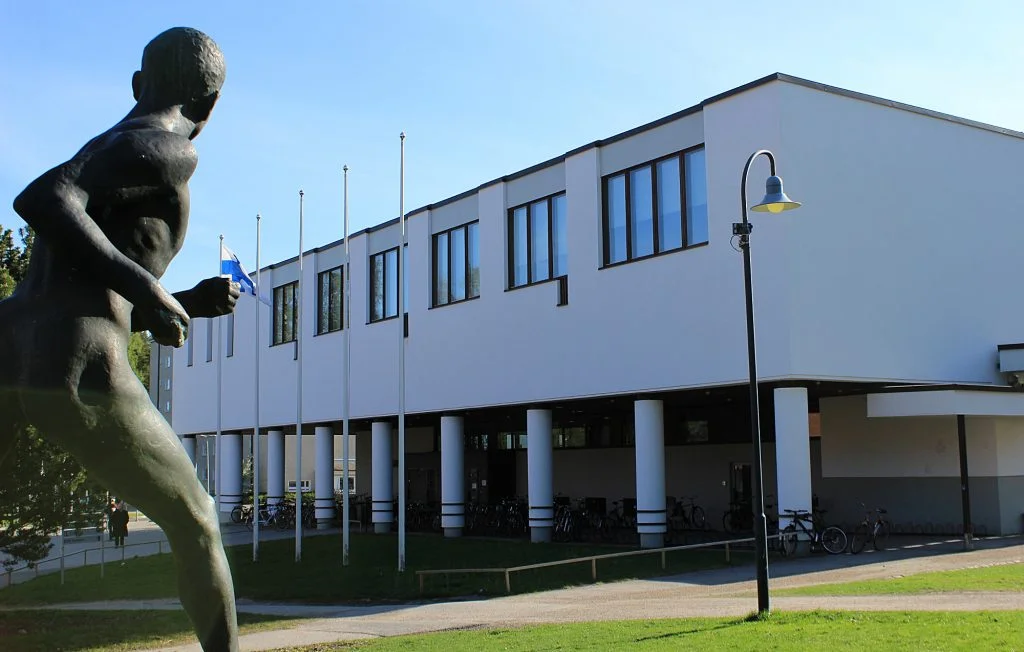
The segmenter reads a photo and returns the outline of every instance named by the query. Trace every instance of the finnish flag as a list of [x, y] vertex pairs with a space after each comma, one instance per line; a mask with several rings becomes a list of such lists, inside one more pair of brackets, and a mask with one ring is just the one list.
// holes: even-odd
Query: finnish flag
[[[221, 275], [229, 277], [233, 281], [239, 284], [241, 292], [256, 297], [256, 288], [254, 282], [242, 265], [237, 255], [228, 248], [222, 244], [221, 247]], [[259, 299], [269, 305], [269, 297], [264, 296]]]

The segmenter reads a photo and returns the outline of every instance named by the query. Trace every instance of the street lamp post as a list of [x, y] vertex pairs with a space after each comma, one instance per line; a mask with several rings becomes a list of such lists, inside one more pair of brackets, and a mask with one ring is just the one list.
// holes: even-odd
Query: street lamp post
[[763, 155], [769, 159], [771, 176], [767, 179], [765, 196], [761, 202], [751, 207], [751, 211], [776, 213], [797, 208], [802, 204], [789, 199], [783, 191], [782, 180], [777, 175], [774, 155], [769, 150], [758, 150], [749, 157], [743, 171], [741, 183], [741, 206], [742, 222], [733, 224], [733, 235], [738, 237], [743, 256], [744, 270], [747, 337], [752, 446], [752, 508], [754, 512], [754, 530], [758, 603], [758, 614], [764, 614], [770, 611], [770, 601], [768, 587], [768, 565], [766, 519], [764, 511], [761, 443], [756, 365], [755, 342], [749, 240], [753, 225], [748, 222], [746, 192], [747, 176], [752, 163], [758, 156]]

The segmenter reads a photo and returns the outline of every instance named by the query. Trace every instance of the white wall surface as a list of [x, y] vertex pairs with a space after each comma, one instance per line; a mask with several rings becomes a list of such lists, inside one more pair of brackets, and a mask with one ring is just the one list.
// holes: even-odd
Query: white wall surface
[[[956, 416], [867, 418], [865, 396], [825, 398], [820, 401], [822, 474], [823, 478], [840, 477], [894, 478], [901, 477], [959, 477], [959, 455]], [[968, 462], [971, 476], [995, 476], [998, 472], [997, 462], [1001, 453], [997, 447], [997, 419], [982, 417], [966, 417]]]

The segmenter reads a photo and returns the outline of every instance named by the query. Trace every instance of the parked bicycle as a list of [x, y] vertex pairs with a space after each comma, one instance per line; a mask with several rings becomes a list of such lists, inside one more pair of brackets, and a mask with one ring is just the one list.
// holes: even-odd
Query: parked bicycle
[[696, 495], [692, 496], [685, 496], [676, 501], [672, 508], [671, 515], [672, 521], [680, 524], [681, 529], [695, 529], [700, 530], [705, 528], [706, 524], [706, 517], [704, 509], [695, 503]]
[[851, 554], [857, 554], [863, 550], [870, 540], [876, 551], [884, 551], [891, 529], [891, 523], [884, 519], [882, 515], [887, 514], [887, 510], [883, 508], [876, 508], [872, 510], [868, 510], [865, 504], [861, 503], [866, 511], [865, 517], [855, 530], [850, 545]]
[[783, 509], [782, 513], [793, 520], [784, 528], [780, 536], [780, 550], [784, 556], [789, 556], [795, 553], [799, 537], [802, 535], [810, 540], [812, 550], [819, 546], [831, 554], [840, 554], [846, 549], [848, 541], [847, 534], [840, 528], [836, 526], [823, 527], [821, 516], [825, 511], [813, 513], [803, 510], [795, 510]]

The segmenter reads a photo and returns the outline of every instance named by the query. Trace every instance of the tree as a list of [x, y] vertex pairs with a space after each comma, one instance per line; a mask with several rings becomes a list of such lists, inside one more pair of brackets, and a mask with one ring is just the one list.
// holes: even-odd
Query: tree
[[[87, 473], [72, 456], [43, 439], [30, 425], [18, 434], [15, 445], [0, 467], [0, 552], [7, 555], [2, 564], [5, 568], [11, 568], [22, 562], [33, 564], [46, 556], [51, 548], [51, 534], [63, 527], [81, 528], [99, 524], [101, 513], [107, 502], [107, 491], [88, 478]], [[13, 231], [0, 225], [0, 300], [9, 296], [26, 274], [35, 234], [27, 227], [18, 229], [19, 244], [15, 242]], [[129, 348], [129, 358], [137, 375], [148, 385], [149, 371], [149, 339], [141, 333], [134, 333]], [[0, 415], [1, 419], [10, 419], [13, 415]]]

